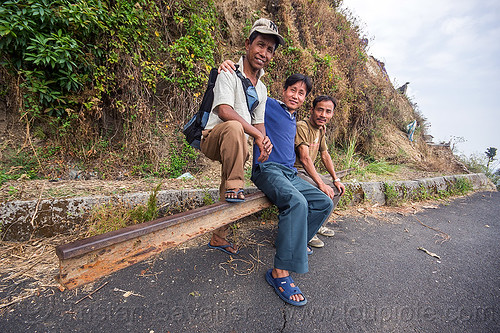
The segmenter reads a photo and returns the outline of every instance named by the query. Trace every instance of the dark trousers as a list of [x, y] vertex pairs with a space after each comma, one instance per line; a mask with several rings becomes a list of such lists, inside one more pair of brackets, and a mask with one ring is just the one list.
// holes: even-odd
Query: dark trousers
[[297, 176], [295, 171], [280, 164], [272, 162], [268, 162], [257, 165], [252, 175], [252, 180], [255, 184], [279, 210], [278, 234], [275, 241], [276, 251], [274, 262], [274, 268], [305, 274], [308, 270], [307, 243], [316, 233], [320, 227], [329, 216], [333, 208], [332, 200], [323, 192]]

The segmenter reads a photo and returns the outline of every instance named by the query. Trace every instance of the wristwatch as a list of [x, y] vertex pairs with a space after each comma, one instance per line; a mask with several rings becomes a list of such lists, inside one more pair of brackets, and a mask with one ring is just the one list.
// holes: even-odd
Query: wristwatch
[[333, 181], [336, 182], [340, 182], [341, 181], [340, 178], [337, 178]]

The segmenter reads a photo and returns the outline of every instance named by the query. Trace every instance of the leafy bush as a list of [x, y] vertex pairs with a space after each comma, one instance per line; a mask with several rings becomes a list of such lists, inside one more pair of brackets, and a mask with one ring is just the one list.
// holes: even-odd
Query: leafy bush
[[473, 186], [469, 180], [465, 178], [457, 178], [455, 182], [453, 183], [449, 192], [454, 195], [463, 195], [473, 191]]
[[166, 172], [171, 178], [175, 178], [181, 175], [184, 171], [188, 165], [195, 161], [199, 153], [184, 140], [183, 140], [179, 149], [175, 144], [171, 143], [170, 164], [166, 168]]
[[[6, 0], [0, 6], [0, 39], [1, 65], [9, 69], [19, 100], [11, 104], [20, 106], [22, 119], [56, 146], [62, 146], [61, 155], [84, 163], [121, 164], [128, 168], [146, 161], [139, 169], [166, 170], [169, 159], [170, 143], [163, 144], [169, 135], [192, 115], [199, 102], [209, 69], [223, 59], [238, 57], [244, 49], [244, 40], [254, 20], [262, 15], [261, 9], [251, 8], [253, 3], [234, 8], [226, 1], [216, 3], [211, 0], [112, 0]], [[278, 50], [263, 79], [273, 97], [280, 96], [284, 79], [292, 73], [301, 72], [312, 76], [315, 94], [333, 94], [341, 101], [335, 112], [335, 126], [327, 126], [328, 138], [346, 151], [346, 165], [357, 167], [354, 152], [367, 153], [370, 142], [377, 134], [377, 126], [383, 119], [396, 122], [407, 121], [400, 109], [401, 96], [396, 94], [390, 82], [371, 82], [365, 65], [369, 59], [359, 26], [352, 17], [339, 11], [340, 1], [324, 1], [292, 0], [265, 15], [277, 22], [287, 44]], [[310, 98], [299, 114], [299, 119], [307, 114]], [[102, 142], [107, 142], [106, 147], [97, 147]], [[310, 22], [304, 26], [296, 22]]]
[[63, 118], [68, 115], [66, 109], [75, 102], [69, 98], [69, 94], [79, 91], [88, 80], [91, 73], [89, 63], [86, 58], [86, 53], [96, 53], [102, 51], [87, 42], [94, 42], [95, 30], [99, 31], [102, 26], [101, 20], [105, 18], [107, 14], [100, 1], [91, 0], [87, 1], [47, 0], [38, 1], [32, 0], [12, 0], [3, 2], [0, 11], [0, 51], [7, 56], [2, 58], [2, 65], [7, 66], [21, 76], [23, 81], [20, 87], [24, 89], [25, 108], [31, 116], [40, 117], [42, 111], [48, 115]]

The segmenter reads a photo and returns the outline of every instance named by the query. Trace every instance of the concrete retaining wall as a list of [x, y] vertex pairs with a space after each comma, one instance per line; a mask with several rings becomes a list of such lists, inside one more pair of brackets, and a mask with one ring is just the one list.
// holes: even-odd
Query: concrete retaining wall
[[[2, 232], [1, 237], [5, 240], [22, 240], [27, 239], [31, 236], [40, 237], [49, 237], [56, 234], [73, 230], [86, 218], [93, 207], [104, 204], [121, 202], [132, 207], [138, 204], [145, 204], [150, 196], [149, 191], [118, 196], [100, 196], [42, 200], [22, 201], [13, 201], [0, 203], [0, 220]], [[440, 177], [410, 181], [400, 181], [388, 182], [397, 192], [399, 197], [412, 198], [424, 187], [429, 193], [434, 194], [440, 190], [445, 191], [460, 178], [466, 178], [472, 185], [474, 190], [495, 190], [495, 187], [484, 174], [461, 175]], [[218, 201], [218, 189], [208, 190], [172, 190], [160, 191], [157, 197], [161, 213], [171, 208], [202, 206], [209, 196], [213, 202]], [[344, 199], [350, 200], [350, 204], [356, 204], [366, 200], [383, 205], [387, 202], [384, 190], [384, 182], [366, 182], [362, 183], [345, 183], [352, 196]], [[254, 193], [257, 188], [247, 188], [246, 193]]]

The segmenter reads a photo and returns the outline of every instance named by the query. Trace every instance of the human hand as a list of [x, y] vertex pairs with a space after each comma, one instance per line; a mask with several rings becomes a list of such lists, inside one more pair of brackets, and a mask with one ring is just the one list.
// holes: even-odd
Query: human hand
[[256, 145], [258, 146], [260, 151], [260, 155], [258, 158], [258, 162], [262, 163], [266, 161], [269, 157], [272, 151], [273, 146], [268, 136], [264, 136], [266, 137], [260, 137], [256, 139], [255, 140]]
[[218, 71], [219, 75], [221, 72], [222, 71], [224, 71], [232, 73], [236, 70], [236, 67], [234, 62], [230, 60], [226, 60], [219, 66]]
[[335, 194], [332, 188], [329, 186], [323, 183], [322, 183], [318, 185], [318, 188], [323, 192], [331, 199], [333, 200]]
[[334, 182], [334, 184], [337, 188], [339, 191], [341, 196], [344, 195], [345, 191], [345, 185], [340, 182]]
[[268, 136], [265, 136], [262, 142], [263, 144], [263, 149], [266, 151], [267, 155], [270, 155], [272, 151], [273, 147], [273, 146]]

